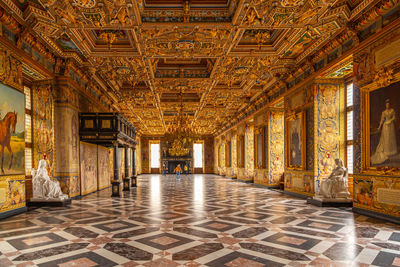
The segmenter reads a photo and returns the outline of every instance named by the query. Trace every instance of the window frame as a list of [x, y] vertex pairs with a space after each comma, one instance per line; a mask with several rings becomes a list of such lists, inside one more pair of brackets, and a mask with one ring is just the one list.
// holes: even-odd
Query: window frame
[[[345, 158], [347, 169], [349, 175], [353, 175], [354, 169], [353, 171], [354, 161], [354, 147], [354, 92], [354, 84], [352, 80], [347, 80], [344, 85], [345, 89], [345, 123], [346, 127], [345, 136]], [[349, 139], [348, 129], [349, 125], [348, 114], [353, 114], [351, 123], [352, 123], [351, 127], [352, 135], [353, 139]], [[353, 102], [349, 106], [348, 99], [348, 91], [350, 90], [352, 91], [351, 96], [352, 94], [351, 99]], [[349, 169], [349, 161], [353, 159], [353, 162], [351, 162], [351, 169]], [[350, 151], [352, 155], [350, 160], [349, 153], [349, 147], [351, 147]]]

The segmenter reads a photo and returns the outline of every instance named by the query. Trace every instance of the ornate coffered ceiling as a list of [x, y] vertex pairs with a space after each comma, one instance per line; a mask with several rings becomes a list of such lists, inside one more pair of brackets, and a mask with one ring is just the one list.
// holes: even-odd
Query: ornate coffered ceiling
[[30, 29], [61, 57], [71, 58], [84, 68], [88, 69], [102, 83], [117, 102], [116, 106], [144, 135], [162, 135], [178, 114], [181, 101], [183, 105], [183, 113], [192, 120], [192, 125], [200, 126], [203, 134], [213, 134], [227, 122], [231, 121], [261, 97], [307, 68], [318, 50], [351, 26], [361, 13], [378, 1], [366, 0], [165, 0], [50, 0], [16, 1], [9, 0], [5, 4], [13, 13], [19, 23]]

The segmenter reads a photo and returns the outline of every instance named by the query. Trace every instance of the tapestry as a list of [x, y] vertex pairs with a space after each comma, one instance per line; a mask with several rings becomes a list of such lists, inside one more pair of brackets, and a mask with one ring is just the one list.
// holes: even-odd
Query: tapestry
[[40, 85], [32, 88], [33, 107], [32, 111], [33, 119], [33, 137], [34, 165], [37, 169], [37, 165], [40, 159], [43, 159], [45, 155], [48, 163], [48, 169], [49, 175], [53, 175], [54, 168], [53, 164], [54, 160], [54, 97], [53, 97], [51, 85]]
[[80, 166], [81, 188], [81, 195], [88, 194], [97, 190], [97, 146], [93, 144], [83, 143], [85, 142], [80, 142]]
[[77, 111], [71, 108], [67, 107], [56, 107], [55, 120], [56, 136], [56, 148], [56, 173], [70, 173], [75, 174], [79, 172], [79, 159], [78, 154], [79, 148], [78, 146], [79, 142], [78, 121], [78, 116]]
[[110, 149], [106, 148], [107, 147], [98, 146], [98, 190], [103, 189], [110, 186], [111, 185], [112, 173], [112, 168], [110, 165], [110, 158], [111, 152], [110, 154]]
[[269, 155], [268, 157], [269, 161], [269, 165], [270, 171], [268, 185], [278, 185], [283, 174], [284, 170], [284, 164], [285, 160], [284, 155], [285, 154], [284, 149], [284, 112], [274, 112], [276, 111], [270, 113], [269, 128], [268, 132], [269, 136]]

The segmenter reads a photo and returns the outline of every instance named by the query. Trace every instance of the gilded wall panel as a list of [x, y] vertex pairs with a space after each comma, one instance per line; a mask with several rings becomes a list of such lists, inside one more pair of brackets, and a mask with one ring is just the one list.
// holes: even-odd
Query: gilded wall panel
[[269, 118], [269, 128], [268, 132], [269, 138], [269, 153], [268, 158], [269, 172], [267, 185], [278, 185], [281, 179], [284, 172], [285, 155], [284, 138], [284, 112], [278, 111], [271, 111]]
[[400, 192], [400, 181], [398, 177], [370, 176], [354, 175], [354, 180], [353, 197], [354, 201], [353, 206], [359, 208], [376, 212], [387, 214], [393, 216], [400, 217], [400, 200], [399, 196]]
[[46, 156], [46, 160], [48, 163], [49, 174], [54, 175], [55, 162], [54, 127], [54, 98], [52, 85], [48, 83], [37, 83], [32, 88], [32, 96], [33, 134], [34, 165], [36, 169], [38, 162]]
[[96, 191], [98, 187], [97, 184], [97, 177], [98, 173], [97, 164], [97, 145], [81, 142], [80, 143], [80, 167], [81, 189], [81, 195], [85, 195], [90, 193]]
[[285, 191], [295, 192], [296, 193], [309, 196], [313, 196], [315, 193], [315, 188], [314, 175], [313, 171], [288, 170], [285, 171], [285, 176], [284, 185]]
[[246, 180], [253, 180], [255, 175], [254, 168], [255, 161], [254, 158], [254, 125], [248, 125], [247, 127], [246, 125], [245, 136], [245, 177], [242, 177]]
[[317, 93], [314, 104], [315, 137], [315, 163], [316, 186], [315, 184], [316, 191], [318, 191], [320, 182], [330, 174], [334, 166], [334, 161], [336, 158], [340, 158], [344, 159], [344, 141], [345, 137], [344, 112], [344, 91], [343, 86], [339, 83], [325, 83], [315, 84]]
[[112, 161], [110, 155], [111, 157], [110, 149], [105, 147], [99, 146], [98, 147], [98, 190], [100, 190], [108, 187], [112, 184], [111, 183], [113, 172], [113, 168], [112, 164], [110, 164]]

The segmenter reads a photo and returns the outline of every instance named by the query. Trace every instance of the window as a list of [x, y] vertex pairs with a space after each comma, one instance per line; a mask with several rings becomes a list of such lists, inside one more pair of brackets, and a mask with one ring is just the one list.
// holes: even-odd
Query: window
[[225, 147], [225, 166], [227, 167], [231, 167], [231, 140], [230, 140], [226, 142]]
[[32, 121], [31, 100], [31, 90], [30, 88], [25, 86], [24, 88], [25, 98], [25, 174], [28, 176], [32, 175], [31, 174], [31, 170], [33, 166], [32, 161], [33, 161], [32, 156]]
[[347, 123], [346, 132], [346, 157], [348, 172], [349, 174], [353, 174], [353, 83], [350, 83], [346, 85], [346, 125]]
[[194, 168], [202, 168], [203, 166], [203, 144], [199, 143], [200, 144], [194, 144], [194, 148], [193, 146], [194, 152]]
[[160, 166], [160, 144], [158, 143], [156, 144], [151, 144], [150, 148], [151, 158], [151, 168], [159, 168]]

